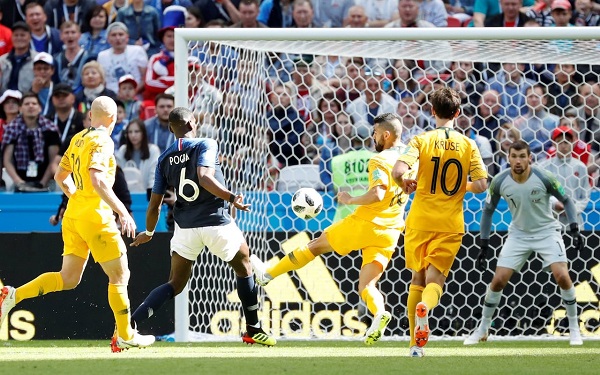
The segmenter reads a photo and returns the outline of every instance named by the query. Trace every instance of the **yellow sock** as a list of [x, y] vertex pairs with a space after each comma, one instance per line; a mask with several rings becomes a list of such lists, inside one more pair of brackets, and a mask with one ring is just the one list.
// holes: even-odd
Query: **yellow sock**
[[415, 319], [415, 315], [416, 305], [421, 301], [424, 287], [415, 285], [410, 285], [407, 303], [407, 313], [409, 322], [410, 342], [410, 346], [416, 345], [414, 334], [415, 326], [416, 326]]
[[118, 336], [125, 340], [129, 340], [133, 338], [133, 330], [130, 324], [130, 314], [129, 301], [127, 291], [127, 285], [117, 284], [108, 284], [108, 300], [116, 321], [117, 331]]
[[430, 311], [439, 304], [441, 297], [443, 292], [442, 287], [435, 283], [428, 283], [423, 291], [422, 297], [422, 301], [426, 304], [429, 310]]
[[267, 273], [274, 278], [282, 274], [286, 273], [290, 271], [299, 269], [303, 267], [315, 258], [315, 257], [309, 249], [307, 245], [304, 246], [295, 250], [294, 250], [283, 258], [276, 264], [267, 269]]
[[374, 316], [381, 312], [385, 310], [384, 298], [380, 291], [376, 287], [372, 286], [368, 286], [362, 291], [361, 296], [365, 302], [370, 312]]
[[17, 288], [15, 296], [16, 304], [23, 300], [40, 296], [53, 292], [62, 291], [63, 289], [63, 281], [59, 272], [48, 272], [40, 275], [35, 279]]

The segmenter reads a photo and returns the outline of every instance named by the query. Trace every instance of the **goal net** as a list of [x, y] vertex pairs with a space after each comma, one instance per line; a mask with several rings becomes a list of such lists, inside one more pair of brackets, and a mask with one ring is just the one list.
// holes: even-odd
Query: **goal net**
[[[594, 166], [594, 155], [600, 149], [599, 74], [600, 28], [563, 28], [481, 29], [310, 29], [306, 30], [216, 29], [176, 29], [176, 105], [192, 108], [201, 125], [198, 135], [218, 139], [226, 182], [252, 205], [252, 212], [238, 214], [237, 223], [245, 233], [252, 252], [272, 263], [316, 236], [350, 209], [335, 205], [335, 190], [364, 191], [365, 164], [372, 146], [370, 135], [374, 115], [385, 112], [398, 112], [404, 124], [403, 142], [435, 125], [428, 96], [435, 88], [448, 85], [460, 92], [464, 110], [455, 127], [476, 140], [491, 175], [506, 168], [506, 145], [519, 138], [529, 142], [538, 165], [555, 152], [552, 136], [561, 131], [574, 141], [574, 156]], [[343, 257], [333, 254], [319, 257], [303, 269], [282, 276], [260, 290], [262, 326], [278, 338], [359, 339], [372, 321], [357, 292], [360, 252]], [[484, 272], [475, 268], [480, 215], [485, 194], [467, 195], [465, 205], [466, 235], [446, 285], [440, 305], [433, 310], [430, 320], [433, 338], [463, 336], [474, 328], [481, 316], [483, 298], [511, 219], [506, 204], [502, 201], [495, 215], [491, 242], [495, 255]], [[238, 339], [245, 326], [235, 286], [235, 276], [230, 267], [208, 252], [201, 253], [187, 291], [176, 299], [176, 341]], [[537, 256], [532, 258], [506, 288], [492, 324], [492, 334], [510, 337], [546, 335], [560, 337], [568, 326], [558, 287]], [[587, 177], [573, 171], [562, 177], [567, 191], [577, 202], [588, 243], [581, 253], [567, 251], [584, 335], [599, 337], [600, 266], [598, 262], [597, 208], [596, 172], [592, 166]], [[400, 338], [408, 337], [406, 302], [411, 274], [406, 268], [401, 244], [379, 284], [393, 319], [385, 336]], [[313, 187], [322, 192], [326, 208], [317, 218], [306, 221], [294, 217], [290, 203], [293, 192], [299, 187]], [[353, 156], [343, 160], [336, 157], [354, 151]]]

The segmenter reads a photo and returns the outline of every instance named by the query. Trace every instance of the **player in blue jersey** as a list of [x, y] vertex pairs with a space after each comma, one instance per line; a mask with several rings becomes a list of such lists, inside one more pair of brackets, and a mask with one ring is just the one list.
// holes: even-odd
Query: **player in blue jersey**
[[249, 258], [249, 248], [242, 233], [228, 212], [231, 204], [238, 210], [248, 211], [251, 205], [244, 203], [242, 195], [233, 193], [226, 188], [218, 157], [218, 146], [215, 140], [207, 138], [195, 138], [197, 124], [192, 112], [185, 108], [179, 107], [172, 110], [169, 116], [169, 126], [177, 140], [167, 148], [159, 158], [155, 174], [155, 180], [146, 216], [146, 231], [139, 233], [131, 246], [138, 246], [151, 240], [158, 220], [163, 198], [169, 185], [175, 187], [176, 201], [174, 208], [175, 229], [171, 243], [171, 268], [169, 281], [153, 290], [132, 315], [132, 323], [135, 324], [149, 317], [167, 301], [183, 291], [191, 275], [193, 264], [205, 246], [213, 253], [231, 266], [237, 277], [237, 288], [247, 325], [242, 340], [247, 343], [273, 346], [277, 341], [262, 330], [258, 317], [258, 303], [257, 290]]

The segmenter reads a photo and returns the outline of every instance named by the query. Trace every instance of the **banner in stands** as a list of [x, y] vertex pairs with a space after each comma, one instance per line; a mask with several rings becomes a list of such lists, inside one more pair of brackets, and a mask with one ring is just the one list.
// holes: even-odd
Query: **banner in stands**
[[[356, 292], [360, 259], [358, 255], [341, 258], [333, 253], [304, 272], [292, 273], [279, 284], [267, 287], [261, 313], [263, 325], [277, 336], [296, 337], [331, 337], [363, 335], [370, 322]], [[79, 286], [74, 290], [51, 294], [22, 302], [13, 309], [0, 331], [0, 339], [28, 340], [33, 339], [107, 339], [113, 334], [114, 322], [107, 300], [107, 279], [98, 264], [90, 261]], [[536, 257], [507, 286], [494, 321], [494, 332], [505, 335], [536, 334], [561, 334], [566, 326], [564, 311], [557, 287], [550, 274], [541, 271], [541, 262]], [[432, 328], [435, 335], [460, 336], [472, 330], [481, 315], [481, 305], [487, 285], [491, 280], [496, 258], [491, 260], [487, 271], [482, 274], [474, 269], [477, 246], [472, 243], [474, 236], [466, 236], [464, 246], [473, 249], [471, 254], [462, 249], [451, 273], [440, 306], [433, 310]], [[0, 280], [4, 284], [21, 285], [41, 273], [60, 270], [62, 242], [59, 234], [53, 233], [0, 234], [1, 251]], [[151, 242], [139, 248], [129, 248], [129, 261], [131, 275], [129, 294], [134, 309], [150, 291], [167, 280], [170, 266], [169, 247], [170, 233], [157, 233]], [[598, 299], [600, 295], [600, 266], [594, 252], [599, 247], [598, 236], [588, 236], [587, 247], [571, 265], [584, 334], [600, 334]], [[405, 309], [411, 272], [404, 268], [404, 258], [399, 253], [379, 284], [386, 297], [386, 307], [395, 317], [390, 327], [392, 335], [408, 335], [408, 323]], [[208, 322], [212, 335], [238, 335], [241, 326], [240, 308], [218, 310], [209, 316], [201, 312], [213, 311], [215, 303], [231, 296], [236, 290], [215, 290], [193, 306], [191, 313]], [[173, 332], [173, 303], [169, 302], [140, 328], [142, 332], [163, 335]], [[285, 241], [284, 233], [276, 233], [269, 242], [271, 253], [269, 257], [282, 257], [278, 241]], [[499, 250], [503, 238], [498, 234], [492, 237], [491, 247]]]

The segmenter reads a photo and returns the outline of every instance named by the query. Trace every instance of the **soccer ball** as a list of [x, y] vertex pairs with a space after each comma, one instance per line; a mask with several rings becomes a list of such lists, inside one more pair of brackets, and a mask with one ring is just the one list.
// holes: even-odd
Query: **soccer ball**
[[292, 209], [295, 214], [299, 217], [303, 219], [308, 219], [312, 218], [316, 216], [322, 211], [323, 205], [323, 201], [321, 196], [315, 189], [311, 188], [301, 188], [295, 192], [292, 198]]

